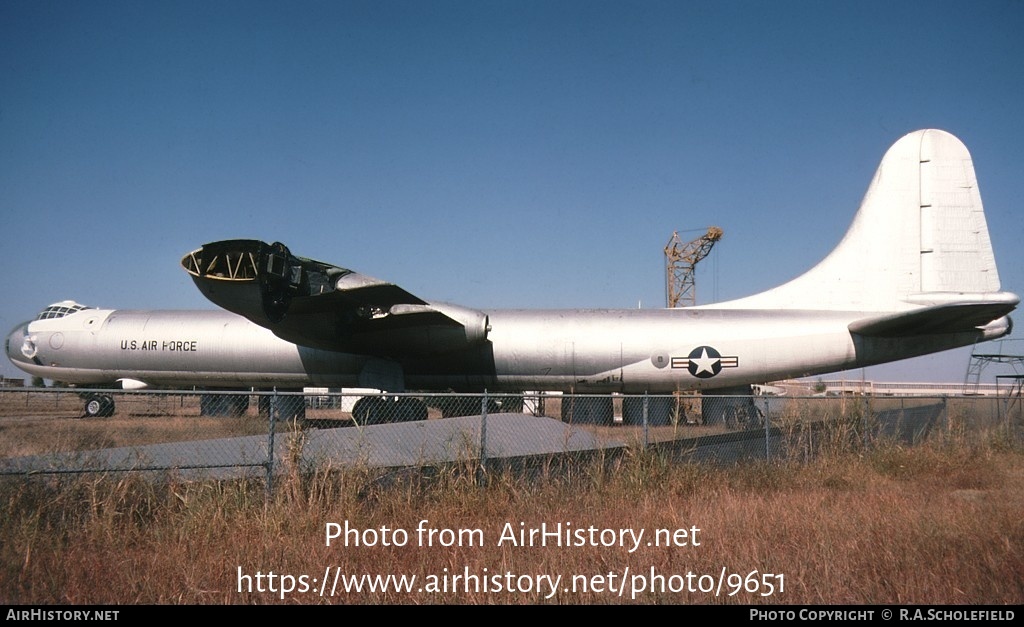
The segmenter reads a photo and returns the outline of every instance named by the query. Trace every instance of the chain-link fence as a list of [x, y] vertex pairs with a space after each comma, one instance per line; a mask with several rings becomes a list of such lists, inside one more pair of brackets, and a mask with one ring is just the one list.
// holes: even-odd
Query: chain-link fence
[[395, 394], [320, 392], [117, 391], [44, 388], [0, 389], [0, 474], [112, 472], [161, 472], [184, 478], [264, 477], [269, 489], [276, 474], [286, 470], [359, 466], [391, 468], [469, 462], [484, 469], [492, 464], [537, 462], [570, 455], [600, 454], [614, 456], [629, 448], [653, 448], [680, 460], [733, 463], [745, 460], [803, 460], [820, 455], [862, 449], [887, 440], [913, 445], [929, 438], [991, 434], [1018, 439], [1024, 431], [1024, 414], [1019, 397], [739, 396], [697, 395], [574, 395], [550, 393], [498, 394]]

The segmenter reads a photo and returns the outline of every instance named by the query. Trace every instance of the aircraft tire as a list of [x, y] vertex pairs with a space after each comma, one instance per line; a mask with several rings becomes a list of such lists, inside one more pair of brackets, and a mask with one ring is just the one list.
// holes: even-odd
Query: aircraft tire
[[365, 397], [356, 401], [353, 407], [352, 414], [353, 420], [357, 425], [361, 426], [384, 423], [389, 421], [386, 414], [386, 403], [382, 398], [374, 397]]
[[428, 416], [428, 410], [425, 402], [412, 398], [387, 399], [376, 397], [361, 398], [354, 404], [352, 412], [353, 421], [359, 425], [370, 425], [406, 422], [426, 420]]
[[113, 398], [107, 395], [101, 395], [96, 394], [87, 396], [85, 400], [84, 411], [86, 417], [108, 417], [114, 414], [115, 404]]
[[428, 414], [428, 410], [426, 404], [418, 399], [410, 398], [399, 398], [395, 404], [393, 422], [407, 422], [427, 420]]
[[85, 400], [85, 417], [98, 417], [101, 413], [102, 407], [102, 403], [99, 397], [95, 396], [91, 396]]
[[[444, 399], [440, 406], [444, 418], [468, 416], [479, 416], [482, 412], [482, 407], [481, 398], [476, 396], [458, 396], [447, 399]], [[487, 406], [488, 413], [495, 413], [499, 411], [516, 411], [502, 409], [504, 405], [499, 405], [499, 402], [493, 398], [489, 398]]]

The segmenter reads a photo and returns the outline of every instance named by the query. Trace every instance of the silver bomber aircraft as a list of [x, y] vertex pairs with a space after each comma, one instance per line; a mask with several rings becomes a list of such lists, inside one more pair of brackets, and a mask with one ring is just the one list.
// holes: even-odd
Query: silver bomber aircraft
[[[797, 279], [757, 295], [713, 305], [655, 310], [477, 310], [422, 299], [393, 284], [344, 268], [293, 255], [285, 245], [251, 240], [229, 240], [207, 244], [183, 257], [182, 264], [203, 294], [226, 311], [136, 311], [87, 308], [69, 301], [47, 308], [36, 320], [16, 326], [7, 339], [6, 353], [16, 366], [33, 375], [83, 386], [247, 388], [364, 387], [396, 392], [415, 390], [664, 393], [687, 389], [734, 390], [758, 383], [878, 364], [968, 345], [1008, 335], [1018, 296], [1001, 288], [971, 157], [962, 142], [942, 130], [921, 130], [900, 138], [886, 153], [845, 237], [825, 259]], [[112, 409], [112, 401], [92, 399], [88, 413]]]

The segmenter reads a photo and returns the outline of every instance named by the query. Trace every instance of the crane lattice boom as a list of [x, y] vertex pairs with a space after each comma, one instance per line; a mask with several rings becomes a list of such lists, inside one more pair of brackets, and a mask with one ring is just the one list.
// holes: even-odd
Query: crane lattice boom
[[723, 232], [721, 228], [712, 226], [700, 237], [689, 242], [684, 243], [679, 236], [678, 231], [674, 232], [664, 250], [666, 261], [666, 288], [667, 306], [671, 308], [696, 305], [695, 274], [696, 265], [710, 253], [715, 243], [721, 239]]

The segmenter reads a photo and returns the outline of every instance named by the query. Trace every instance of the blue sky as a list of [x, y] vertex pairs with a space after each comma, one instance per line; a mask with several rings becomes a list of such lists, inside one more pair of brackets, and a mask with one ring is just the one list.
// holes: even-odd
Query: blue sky
[[[697, 277], [701, 303], [751, 294], [797, 276], [824, 256], [843, 235], [883, 153], [899, 137], [918, 128], [941, 127], [961, 137], [973, 154], [1004, 289], [1024, 293], [1024, 223], [1019, 214], [1024, 176], [1024, 3], [1018, 1], [948, 2], [623, 2], [603, 1], [141, 2], [0, 0], [0, 218], [5, 268], [0, 280], [0, 325], [5, 331], [51, 302], [66, 299], [108, 308], [211, 308], [178, 265], [181, 255], [211, 240], [246, 237], [283, 241], [295, 252], [393, 281], [419, 296], [477, 307], [653, 307], [664, 305], [662, 248], [673, 231], [721, 226], [726, 234]], [[958, 351], [868, 371], [865, 376], [881, 380], [962, 380], [970, 351]], [[5, 361], [3, 375], [23, 376]]]

